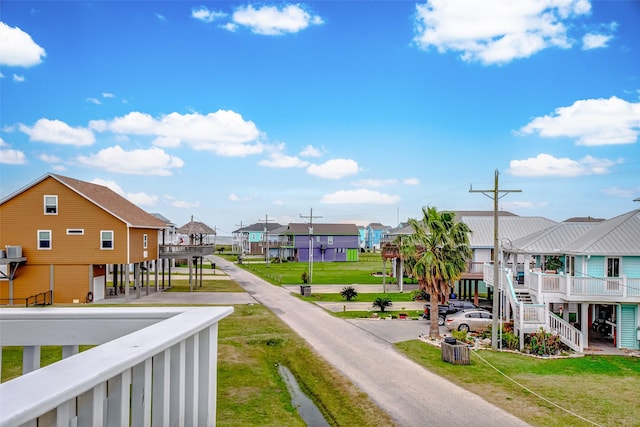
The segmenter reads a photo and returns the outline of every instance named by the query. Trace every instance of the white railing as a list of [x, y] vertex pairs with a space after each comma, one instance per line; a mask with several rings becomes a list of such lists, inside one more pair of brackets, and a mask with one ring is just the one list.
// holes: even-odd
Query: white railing
[[[219, 321], [233, 312], [233, 307], [201, 307], [105, 308], [91, 307], [87, 308], [32, 308], [0, 309], [0, 346], [23, 346], [23, 375], [0, 385], [0, 427], [48, 425], [80, 426], [91, 425], [119, 426], [183, 425], [214, 426], [216, 421], [217, 334]], [[62, 345], [64, 359], [40, 369], [40, 347], [46, 345]], [[78, 345], [97, 345], [86, 351], [78, 353]]]
[[564, 320], [550, 311], [548, 313], [548, 324], [550, 329], [561, 337], [561, 341], [576, 352], [583, 352], [584, 348], [584, 335], [580, 330], [574, 327]]
[[590, 296], [624, 296], [626, 293], [622, 277], [612, 278], [582, 277], [573, 277], [571, 281], [571, 295]]
[[627, 295], [629, 296], [640, 297], [640, 278], [628, 278], [627, 281]]

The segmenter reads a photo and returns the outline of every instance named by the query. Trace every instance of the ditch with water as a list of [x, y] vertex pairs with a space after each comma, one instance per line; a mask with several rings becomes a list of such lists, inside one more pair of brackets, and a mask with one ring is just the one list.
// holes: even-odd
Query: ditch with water
[[313, 427], [329, 427], [330, 425], [326, 420], [316, 405], [301, 389], [295, 377], [288, 368], [279, 364], [278, 367], [280, 375], [283, 379], [291, 396], [292, 405], [296, 408], [299, 414], [308, 426]]

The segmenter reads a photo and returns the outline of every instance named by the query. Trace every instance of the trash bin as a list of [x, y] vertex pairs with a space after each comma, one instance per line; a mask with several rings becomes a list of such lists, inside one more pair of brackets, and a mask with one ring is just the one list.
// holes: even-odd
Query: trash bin
[[307, 285], [304, 285], [300, 286], [300, 294], [303, 296], [310, 296], [311, 294], [311, 286]]
[[445, 337], [444, 341], [448, 344], [457, 344], [457, 342], [456, 338], [452, 337]]
[[216, 264], [212, 262], [211, 265], [211, 267], [214, 271], [216, 268]]

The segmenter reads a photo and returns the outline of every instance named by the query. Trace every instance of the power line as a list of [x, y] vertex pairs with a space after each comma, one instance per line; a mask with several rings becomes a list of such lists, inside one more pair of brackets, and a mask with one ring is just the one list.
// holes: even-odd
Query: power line
[[494, 277], [492, 311], [493, 315], [492, 336], [492, 348], [497, 351], [498, 345], [498, 337], [499, 297], [499, 293], [496, 288], [500, 279], [498, 257], [499, 252], [498, 231], [498, 200], [507, 194], [513, 192], [520, 192], [523, 190], [503, 190], [499, 189], [499, 171], [495, 169], [494, 188], [487, 190], [473, 190], [472, 186], [470, 186], [469, 192], [478, 192], [483, 194], [488, 197], [493, 199], [494, 203], [494, 252], [493, 257]]

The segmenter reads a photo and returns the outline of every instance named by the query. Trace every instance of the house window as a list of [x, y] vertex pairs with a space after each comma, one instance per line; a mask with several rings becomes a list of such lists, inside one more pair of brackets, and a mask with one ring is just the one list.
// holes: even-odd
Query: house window
[[328, 236], [327, 239], [328, 241], [326, 242], [330, 245], [334, 244], [333, 243], [333, 236]]
[[620, 258], [607, 258], [607, 277], [619, 277]]
[[143, 248], [146, 249], [148, 248], [148, 236], [147, 234], [143, 234]]
[[67, 229], [66, 232], [67, 235], [84, 235], [84, 229]]
[[51, 249], [51, 230], [38, 230], [38, 249]]
[[44, 214], [47, 215], [57, 215], [58, 211], [58, 196], [56, 195], [45, 195], [44, 198]]
[[113, 249], [113, 231], [107, 230], [103, 230], [100, 232], [101, 238], [101, 249]]
[[318, 244], [321, 240], [321, 236], [316, 236], [316, 242], [318, 242]]

